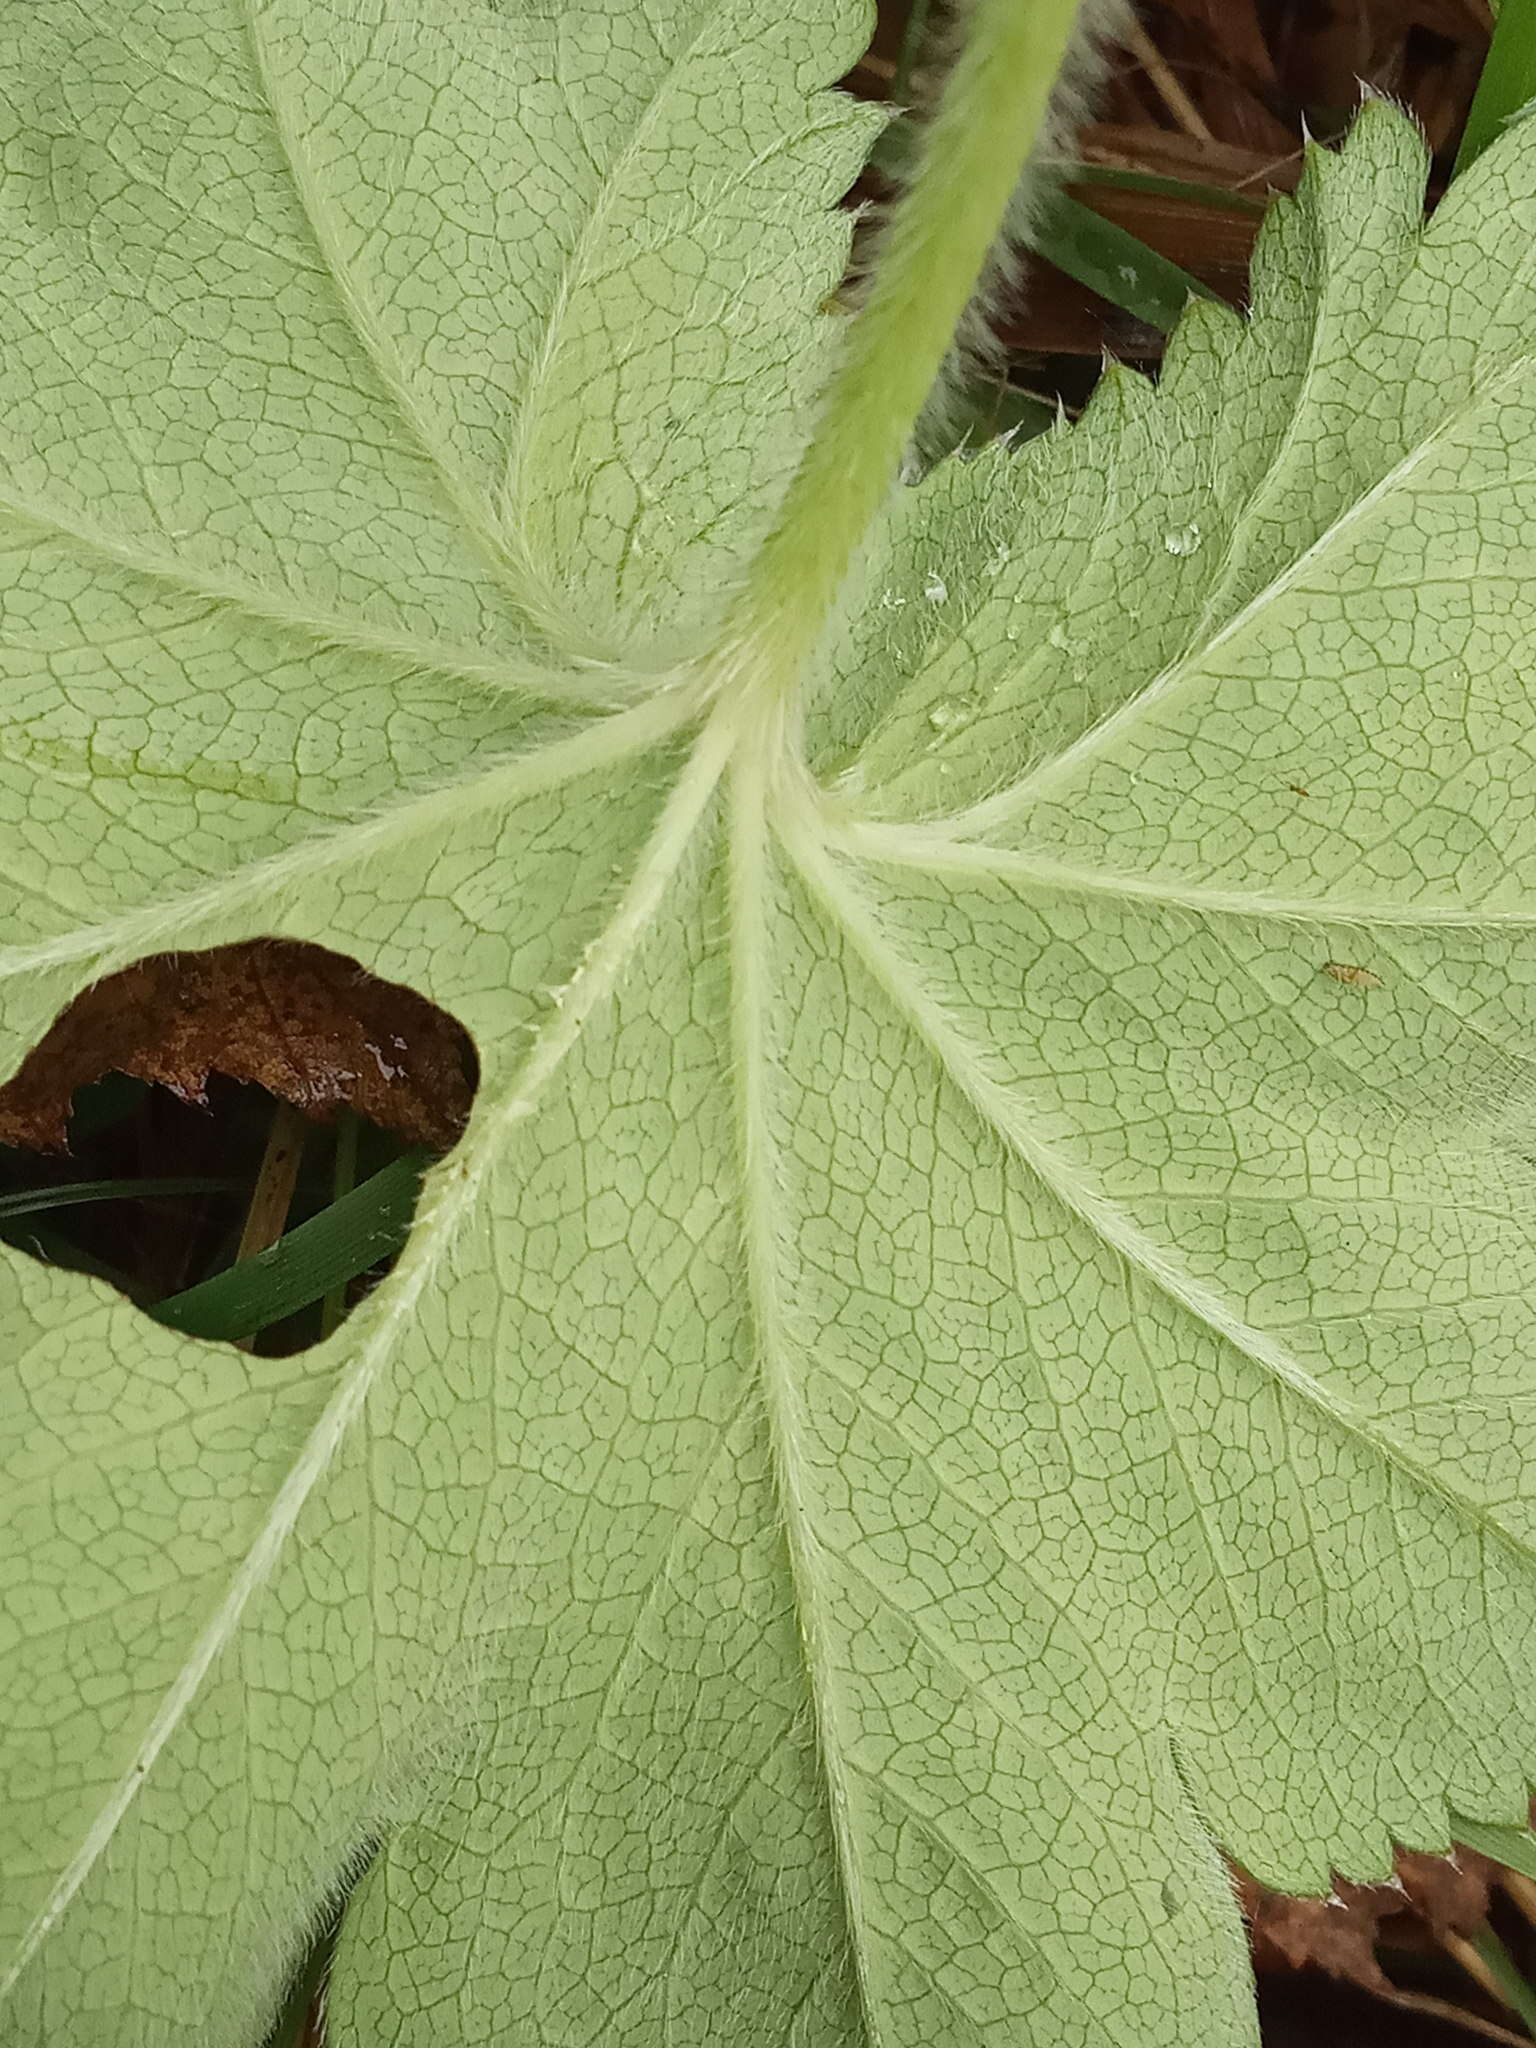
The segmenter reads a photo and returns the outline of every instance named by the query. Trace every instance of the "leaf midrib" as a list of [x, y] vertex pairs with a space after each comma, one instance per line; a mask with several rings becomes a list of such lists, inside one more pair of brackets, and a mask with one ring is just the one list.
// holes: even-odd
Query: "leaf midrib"
[[866, 2042], [878, 2048], [881, 2036], [869, 1975], [871, 1944], [858, 1842], [852, 1823], [836, 1676], [814, 1560], [820, 1542], [801, 1501], [802, 1425], [780, 1295], [778, 1244], [772, 1217], [772, 1193], [779, 1179], [768, 1094], [772, 1058], [766, 1035], [770, 969], [764, 945], [772, 923], [769, 814], [772, 758], [748, 744], [733, 764], [730, 867], [731, 1040], [735, 1081], [739, 1181], [750, 1316], [801, 1643], [803, 1664], [840, 1882], [838, 1887]]

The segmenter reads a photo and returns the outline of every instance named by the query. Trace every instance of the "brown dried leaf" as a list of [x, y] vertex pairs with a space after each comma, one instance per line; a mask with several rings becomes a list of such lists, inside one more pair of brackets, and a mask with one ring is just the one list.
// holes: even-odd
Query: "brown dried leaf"
[[1132, 234], [1161, 255], [1203, 279], [1222, 281], [1213, 286], [1235, 303], [1241, 301], [1246, 286], [1249, 262], [1261, 217], [1250, 210], [1227, 212], [1165, 195], [1092, 184], [1068, 184], [1069, 194]]
[[1076, 142], [1077, 153], [1085, 162], [1126, 169], [1139, 169], [1209, 184], [1226, 185], [1261, 199], [1272, 189], [1292, 189], [1298, 181], [1303, 153], [1299, 146], [1277, 162], [1269, 153], [1216, 142], [1204, 143], [1170, 131], [1098, 121], [1085, 126]]
[[1498, 1880], [1500, 1866], [1466, 1847], [1458, 1847], [1448, 1856], [1398, 1850], [1395, 1859], [1397, 1874], [1412, 1910], [1436, 1938], [1449, 1932], [1468, 1938], [1481, 1924], [1488, 1914], [1491, 1888]]
[[69, 1005], [0, 1093], [0, 1143], [47, 1151], [67, 1151], [66, 1124], [74, 1091], [114, 1071], [162, 1085], [188, 1101], [203, 1102], [210, 1073], [260, 1085], [317, 1121], [331, 1121], [345, 1104], [406, 1141], [445, 1150], [461, 1132], [471, 1102], [473, 1056], [467, 1036], [456, 1022], [415, 992], [384, 981], [322, 947], [286, 940], [259, 940], [196, 952], [152, 956], [91, 986]]
[[1272, 86], [1276, 82], [1273, 60], [1252, 0], [1193, 0], [1163, 0], [1167, 10], [1209, 41], [1233, 73]]
[[1133, 361], [1154, 360], [1161, 355], [1166, 339], [1160, 331], [1135, 320], [1039, 257], [1029, 263], [1026, 288], [998, 311], [993, 328], [998, 339], [1007, 351], [1103, 357], [1106, 353]]
[[1181, 67], [1181, 73], [1211, 127], [1214, 140], [1233, 148], [1262, 153], [1271, 161], [1281, 162], [1298, 149], [1303, 140], [1298, 126], [1278, 120], [1259, 91], [1233, 75], [1192, 55]]
[[1377, 1993], [1390, 1987], [1375, 1956], [1375, 1941], [1382, 1917], [1402, 1905], [1402, 1896], [1393, 1887], [1342, 1885], [1327, 1899], [1296, 1897], [1271, 1891], [1240, 1869], [1236, 1871], [1241, 1907], [1248, 1922], [1253, 1959], [1256, 1970], [1299, 1969], [1308, 1965]]
[[1393, 1947], [1427, 1946], [1449, 1936], [1468, 1938], [1486, 1921], [1492, 1885], [1498, 1880], [1500, 1866], [1460, 1846], [1448, 1856], [1397, 1850], [1394, 1880], [1379, 1885], [1339, 1882], [1326, 1900], [1273, 1892], [1238, 1866], [1233, 1866], [1256, 1969], [1270, 1971], [1314, 1967], [1383, 1995], [1392, 1989], [1375, 1955], [1378, 1941]]

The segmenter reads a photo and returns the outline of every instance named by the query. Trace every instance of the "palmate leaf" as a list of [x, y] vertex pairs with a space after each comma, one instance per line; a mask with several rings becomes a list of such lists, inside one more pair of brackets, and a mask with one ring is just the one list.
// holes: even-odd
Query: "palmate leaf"
[[718, 682], [728, 606], [803, 438], [846, 238], [827, 210], [869, 138], [864, 116], [824, 92], [857, 40], [830, 4], [610, 7], [33, 0], [0, 8], [3, 613], [4, 1054], [11, 1067], [80, 986], [139, 954], [276, 933], [326, 943], [449, 1007], [475, 1032], [484, 1076], [469, 1134], [436, 1170], [400, 1265], [333, 1340], [275, 1361], [159, 1330], [99, 1283], [6, 1254], [0, 1669], [5, 2043], [160, 2048], [258, 2040], [309, 1916], [376, 1846], [343, 1927], [329, 2009], [336, 2048], [506, 2043], [911, 2048], [1252, 2040], [1241, 1932], [1215, 1841], [1274, 1884], [1381, 1874], [1391, 1841], [1443, 1845], [1453, 1813], [1517, 1823], [1536, 1746], [1536, 1540], [1530, 1398], [1536, 714], [1524, 674], [1533, 526], [1536, 139], [1519, 129], [1489, 150], [1421, 233], [1422, 151], [1405, 121], [1376, 106], [1265, 229], [1251, 326], [1205, 306], [1185, 318], [1160, 390], [1111, 376], [1082, 424], [895, 494], [805, 683], [805, 726]]

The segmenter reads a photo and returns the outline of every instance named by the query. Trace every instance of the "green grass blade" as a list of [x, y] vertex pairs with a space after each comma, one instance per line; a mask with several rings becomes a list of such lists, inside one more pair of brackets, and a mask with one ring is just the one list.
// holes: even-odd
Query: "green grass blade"
[[98, 1202], [233, 1192], [243, 1189], [246, 1183], [238, 1179], [212, 1177], [184, 1176], [179, 1177], [110, 1179], [23, 1190], [0, 1196], [0, 1223], [59, 1208]]
[[1500, 135], [1507, 123], [1536, 97], [1536, 0], [1504, 0], [1456, 159], [1455, 172], [1460, 174]]
[[1479, 1822], [1453, 1815], [1452, 1830], [1455, 1841], [1536, 1881], [1536, 1834], [1522, 1827]]
[[890, 91], [890, 99], [900, 106], [906, 103], [912, 75], [925, 37], [930, 9], [930, 0], [913, 0], [900, 44]]
[[1191, 296], [1218, 297], [1210, 288], [1128, 232], [1076, 201], [1064, 196], [1054, 199], [1030, 241], [1033, 248], [1072, 278], [1150, 327], [1166, 332], [1177, 322]]
[[[332, 1193], [333, 1201], [341, 1200], [353, 1191], [357, 1180], [359, 1122], [356, 1112], [344, 1105], [338, 1115], [333, 1158]], [[321, 1306], [321, 1337], [330, 1336], [345, 1318], [347, 1306], [346, 1281], [326, 1293]]]
[[1133, 169], [1073, 162], [1060, 166], [1065, 182], [1078, 185], [1092, 185], [1162, 196], [1220, 211], [1240, 211], [1260, 217], [1267, 211], [1267, 202], [1248, 193], [1217, 185], [1187, 180]]
[[[1208, 286], [1128, 231], [1063, 193], [1050, 201], [1031, 239], [1031, 246], [1069, 276], [1144, 323], [1165, 332], [1173, 326], [1191, 295], [1218, 297]], [[1068, 182], [1152, 193], [1227, 211], [1237, 210], [1263, 216], [1266, 204], [1246, 194], [1154, 174], [1072, 163], [1059, 167]], [[870, 156], [871, 167], [898, 182], [910, 171], [917, 147], [917, 133], [909, 120], [897, 118], [883, 131]]]
[[1033, 395], [990, 377], [978, 375], [966, 379], [946, 406], [931, 438], [925, 438], [921, 457], [927, 467], [961, 450], [975, 451], [999, 438], [1008, 437], [1015, 446], [1050, 428], [1057, 419], [1057, 409]]
[[959, 441], [973, 447], [1003, 436], [1011, 436], [1015, 445], [1048, 430], [1057, 421], [1057, 408], [1030, 393], [984, 378], [976, 378], [964, 389], [960, 411], [965, 426]]
[[1473, 1946], [1498, 1988], [1500, 1996], [1531, 2033], [1536, 2036], [1536, 1991], [1516, 1967], [1500, 1939], [1491, 1928], [1485, 1928], [1473, 1938]]
[[243, 1339], [320, 1298], [400, 1249], [408, 1233], [422, 1173], [433, 1155], [414, 1148], [323, 1211], [284, 1235], [272, 1247], [154, 1306], [149, 1311], [160, 1323], [194, 1336], [231, 1341]]

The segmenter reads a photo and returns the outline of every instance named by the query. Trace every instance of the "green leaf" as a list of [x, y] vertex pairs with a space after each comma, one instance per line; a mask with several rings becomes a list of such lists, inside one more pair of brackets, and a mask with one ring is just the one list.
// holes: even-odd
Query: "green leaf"
[[1528, 1828], [1473, 1822], [1457, 1815], [1454, 1823], [1456, 1840], [1530, 1878], [1536, 1879], [1536, 1838]]
[[626, 2048], [1181, 2048], [1256, 2040], [1240, 1924], [1216, 1842], [1272, 1884], [1385, 1875], [1389, 1849], [1522, 1822], [1536, 1751], [1536, 1481], [1529, 1418], [1536, 739], [1524, 618], [1536, 571], [1532, 130], [1512, 129], [1421, 227], [1422, 145], [1382, 104], [1265, 224], [1250, 322], [1201, 304], [1179, 324], [1159, 390], [1115, 373], [1082, 421], [894, 491], [804, 672], [745, 669], [731, 620], [814, 414], [847, 232], [833, 205], [869, 138], [864, 116], [820, 89], [855, 53], [845, 10], [351, 0], [0, 5], [0, 518], [4, 518], [0, 1018], [10, 1068], [79, 988], [137, 954], [277, 933], [330, 945], [460, 1015], [482, 1056], [478, 1104], [389, 1277], [325, 1344], [272, 1360], [159, 1327], [97, 1280], [6, 1254], [0, 1461], [0, 2039], [19, 2048], [242, 2048], [261, 2041], [308, 1932], [382, 1836], [346, 1911], [328, 1996], [332, 2048], [458, 2048], [493, 2040]]
[[1133, 169], [1067, 160], [1058, 166], [1067, 182], [1079, 185], [1094, 185], [1173, 198], [1187, 204], [1225, 212], [1239, 212], [1262, 216], [1267, 206], [1267, 199], [1233, 187], [1210, 184]]

